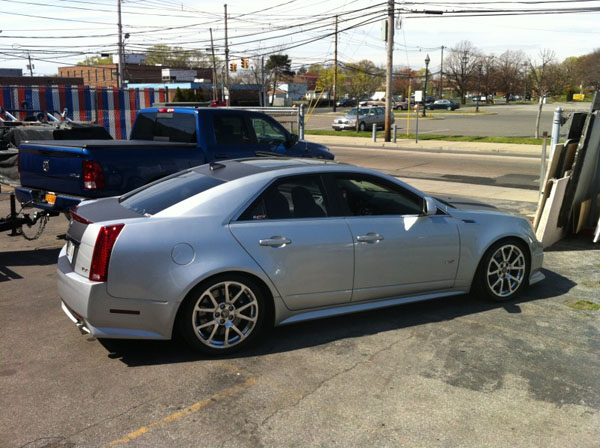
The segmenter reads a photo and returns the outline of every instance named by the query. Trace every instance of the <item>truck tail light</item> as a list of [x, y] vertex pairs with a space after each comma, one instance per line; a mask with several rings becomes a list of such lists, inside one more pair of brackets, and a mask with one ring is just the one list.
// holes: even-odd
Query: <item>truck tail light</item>
[[89, 280], [100, 282], [105, 282], [107, 279], [108, 270], [111, 254], [116, 240], [123, 228], [125, 224], [115, 224], [117, 225], [102, 226], [98, 234], [93, 253], [89, 276]]
[[99, 162], [87, 160], [82, 160], [82, 168], [84, 189], [89, 190], [96, 190], [105, 188], [105, 179], [103, 173], [102, 168]]

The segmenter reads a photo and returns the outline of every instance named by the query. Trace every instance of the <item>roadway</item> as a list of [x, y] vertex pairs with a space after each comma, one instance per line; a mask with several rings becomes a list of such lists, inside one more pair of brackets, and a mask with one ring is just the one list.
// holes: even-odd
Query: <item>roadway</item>
[[539, 185], [540, 157], [532, 157], [482, 154], [464, 154], [429, 152], [410, 150], [362, 148], [358, 146], [340, 146], [334, 145], [329, 148], [335, 155], [337, 161], [363, 166], [381, 171], [402, 178], [412, 178], [436, 180], [537, 190]]
[[[430, 118], [419, 119], [419, 133], [424, 134], [458, 135], [479, 136], [497, 136], [530, 137], [534, 135], [537, 110], [537, 104], [515, 104], [511, 105], [493, 105], [480, 107], [482, 114], [466, 113], [475, 111], [473, 107], [462, 108], [453, 112], [426, 111]], [[554, 109], [559, 106], [568, 113], [575, 111], [588, 111], [589, 103], [574, 104], [570, 103], [553, 103], [544, 106], [540, 123], [540, 133], [544, 131], [551, 132]], [[331, 125], [335, 117], [343, 115], [350, 108], [339, 108], [337, 113], [333, 113], [330, 109], [318, 109], [310, 118], [307, 123], [307, 130], [332, 130]], [[407, 123], [406, 114], [396, 115], [396, 122], [399, 130], [406, 133]], [[415, 132], [415, 114], [411, 113], [410, 132]]]

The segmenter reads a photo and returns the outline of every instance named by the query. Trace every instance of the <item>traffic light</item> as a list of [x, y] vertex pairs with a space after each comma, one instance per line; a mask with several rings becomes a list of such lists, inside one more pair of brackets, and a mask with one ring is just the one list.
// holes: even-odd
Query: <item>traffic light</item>
[[241, 61], [241, 67], [245, 69], [248, 69], [249, 67], [249, 63], [248, 58], [242, 58]]
[[230, 62], [230, 71], [232, 72], [236, 72], [237, 70], [237, 64], [232, 62], [231, 64]]

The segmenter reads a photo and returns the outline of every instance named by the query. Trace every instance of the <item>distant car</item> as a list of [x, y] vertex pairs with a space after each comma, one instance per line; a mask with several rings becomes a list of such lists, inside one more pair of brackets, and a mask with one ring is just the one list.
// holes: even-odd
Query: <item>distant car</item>
[[355, 106], [356, 102], [354, 99], [350, 98], [343, 98], [339, 100], [338, 100], [336, 104], [339, 107], [351, 107]]
[[[383, 128], [385, 124], [385, 107], [358, 107], [358, 128], [360, 131], [371, 130], [374, 123], [379, 128]], [[353, 108], [343, 117], [339, 117], [334, 119], [332, 126], [334, 130], [356, 130], [357, 108]], [[391, 119], [391, 123], [395, 122], [392, 114]]]
[[426, 108], [430, 110], [439, 109], [452, 110], [452, 111], [457, 109], [460, 107], [459, 103], [446, 99], [441, 99], [443, 100], [438, 100], [430, 104], [427, 104]]
[[[84, 202], [71, 213], [72, 219], [57, 263], [58, 288], [63, 310], [82, 333], [89, 333], [98, 338], [169, 339], [178, 331], [192, 348], [215, 355], [225, 354], [252, 344], [267, 327], [473, 292], [479, 297], [497, 301], [511, 300], [528, 285], [542, 280], [543, 249], [526, 219], [490, 210], [472, 209], [434, 199], [394, 177], [355, 166], [331, 162], [277, 157], [228, 160], [187, 169], [123, 196]], [[386, 311], [364, 316], [366, 326], [370, 318], [385, 319]], [[395, 314], [387, 319], [395, 326]]]

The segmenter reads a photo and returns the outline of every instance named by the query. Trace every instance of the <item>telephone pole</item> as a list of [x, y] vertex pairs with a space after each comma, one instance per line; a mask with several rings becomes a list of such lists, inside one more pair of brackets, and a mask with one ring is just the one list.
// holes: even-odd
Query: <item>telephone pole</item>
[[124, 57], [123, 44], [122, 27], [121, 0], [117, 0], [118, 6], [118, 69], [118, 75], [117, 79], [119, 88], [123, 88], [123, 76], [125, 64]]
[[338, 68], [338, 17], [336, 14], [335, 19], [335, 34], [334, 57], [334, 69], [333, 92], [333, 112], [336, 112], [337, 94], [337, 90]]
[[28, 68], [30, 72], [30, 76], [33, 77], [33, 70], [34, 66], [32, 65], [31, 56], [29, 52], [27, 53], [28, 63], [27, 68]]
[[444, 56], [443, 57], [444, 48], [445, 48], [442, 44], [441, 49], [441, 61], [440, 72], [439, 91], [439, 97], [442, 98], [443, 96], [443, 66]]
[[226, 90], [226, 106], [230, 106], [229, 78], [229, 58], [228, 37], [227, 14], [227, 4], [224, 5], [225, 17], [225, 85], [224, 90]]
[[215, 55], [214, 48], [213, 35], [212, 28], [209, 28], [210, 32], [211, 42], [212, 66], [212, 78], [213, 90], [212, 88], [213, 94], [213, 100], [217, 100], [218, 99], [218, 95], [217, 91], [218, 87], [217, 80], [217, 71]]
[[395, 8], [394, 0], [388, 0], [387, 32], [387, 59], [386, 82], [386, 96], [385, 117], [384, 138], [385, 142], [391, 142], [391, 125], [390, 120], [392, 112], [392, 82], [393, 60], [394, 34], [394, 6]]

